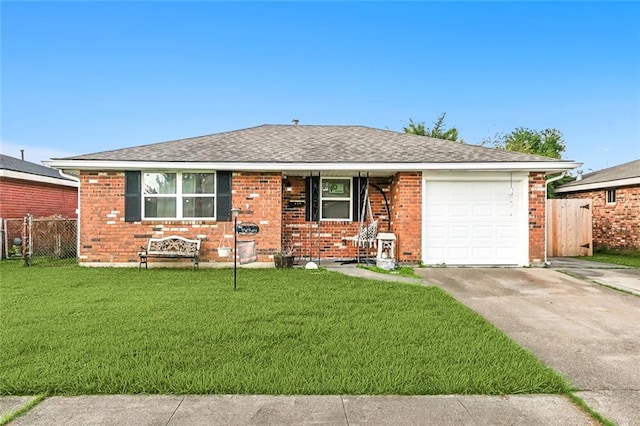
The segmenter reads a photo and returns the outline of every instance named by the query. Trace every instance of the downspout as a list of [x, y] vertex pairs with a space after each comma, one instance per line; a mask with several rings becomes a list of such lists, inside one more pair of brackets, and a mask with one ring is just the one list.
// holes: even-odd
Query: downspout
[[69, 174], [65, 173], [62, 169], [58, 169], [59, 174], [64, 178], [69, 179], [78, 183], [77, 190], [77, 206], [76, 213], [77, 217], [76, 228], [76, 259], [79, 264], [80, 254], [80, 181], [79, 177]]
[[546, 183], [547, 185], [551, 183], [559, 180], [565, 177], [567, 173], [567, 171], [563, 171], [561, 174], [555, 177], [546, 180]]
[[[544, 244], [544, 266], [550, 266], [550, 262], [548, 261], [547, 244], [547, 237], [548, 231], [547, 229], [549, 225], [548, 216], [548, 210], [545, 205], [545, 221]], [[557, 181], [565, 177], [568, 171], [563, 171], [560, 175], [546, 180], [545, 189], [545, 202], [546, 204], [547, 197], [548, 185], [553, 182]]]

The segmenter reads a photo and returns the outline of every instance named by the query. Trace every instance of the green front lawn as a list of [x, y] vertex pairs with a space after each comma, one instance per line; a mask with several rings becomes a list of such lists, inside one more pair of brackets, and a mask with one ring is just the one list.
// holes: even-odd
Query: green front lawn
[[568, 388], [562, 378], [473, 312], [438, 288], [353, 278], [323, 270], [238, 270], [238, 290], [233, 292], [232, 270], [148, 270], [68, 267], [23, 267], [17, 262], [1, 262], [0, 267], [0, 395], [55, 393], [59, 395], [144, 393], [199, 394], [475, 394], [564, 393]]
[[617, 250], [607, 250], [601, 249], [594, 252], [593, 256], [585, 259], [597, 262], [601, 262], [640, 268], [640, 251], [633, 251], [629, 250], [625, 251]]

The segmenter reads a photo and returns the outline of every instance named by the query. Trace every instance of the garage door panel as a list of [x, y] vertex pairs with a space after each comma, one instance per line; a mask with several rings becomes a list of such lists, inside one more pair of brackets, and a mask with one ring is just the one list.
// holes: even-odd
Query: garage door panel
[[423, 260], [428, 264], [444, 263], [451, 264], [518, 264], [523, 242], [519, 235], [521, 225], [526, 218], [526, 211], [521, 206], [521, 189], [520, 182], [500, 181], [430, 181], [426, 179], [425, 190], [423, 219]]
[[495, 208], [495, 215], [499, 217], [506, 218], [513, 217], [514, 210], [513, 212], [513, 206], [507, 205], [496, 205]]
[[451, 238], [459, 239], [461, 238], [468, 239], [469, 235], [469, 228], [464, 226], [450, 226], [448, 236]]
[[473, 216], [476, 217], [492, 217], [494, 213], [494, 206], [487, 204], [480, 205], [478, 204], [472, 206], [473, 212]]
[[456, 218], [457, 217], [467, 218], [467, 217], [471, 216], [471, 214], [469, 206], [465, 205], [451, 205], [448, 210], [449, 216]]
[[493, 227], [489, 225], [478, 225], [472, 227], [472, 237], [476, 239], [485, 238], [491, 238], [493, 234]]
[[425, 229], [425, 234], [429, 236], [429, 238], [435, 240], [442, 239], [446, 239], [448, 235], [447, 236], [448, 227], [444, 226], [429, 226], [429, 227]]
[[450, 247], [447, 254], [449, 258], [458, 259], [464, 259], [468, 258], [470, 253], [468, 252], [470, 251], [468, 247]]
[[499, 259], [508, 259], [512, 258], [512, 252], [507, 248], [502, 248], [498, 247], [494, 250], [496, 250], [496, 254]]
[[432, 209], [431, 214], [431, 216], [436, 218], [439, 217], [446, 217], [448, 214], [448, 208], [446, 205], [442, 204], [436, 204], [430, 208]]
[[436, 260], [432, 263], [443, 263], [446, 257], [445, 249], [443, 248], [428, 248], [425, 253], [425, 256], [430, 259], [434, 259]]
[[494, 233], [497, 238], [511, 238], [516, 239], [518, 232], [518, 228], [514, 225], [497, 225], [494, 229]]
[[472, 254], [474, 258], [480, 261], [485, 261], [492, 260], [494, 252], [493, 248], [491, 247], [474, 247], [472, 251]]

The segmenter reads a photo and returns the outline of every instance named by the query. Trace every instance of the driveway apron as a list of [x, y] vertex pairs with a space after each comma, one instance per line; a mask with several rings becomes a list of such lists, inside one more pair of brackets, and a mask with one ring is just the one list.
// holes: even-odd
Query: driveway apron
[[604, 287], [548, 269], [498, 268], [421, 268], [415, 270], [429, 283], [442, 287], [457, 299], [477, 312], [523, 346], [529, 349], [547, 365], [560, 373], [579, 390], [577, 394], [601, 414], [619, 424], [640, 425], [640, 321], [640, 297]]

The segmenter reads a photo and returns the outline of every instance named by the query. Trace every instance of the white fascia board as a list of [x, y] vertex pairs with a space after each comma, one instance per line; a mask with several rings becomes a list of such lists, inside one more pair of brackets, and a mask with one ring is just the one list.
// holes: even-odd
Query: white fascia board
[[170, 162], [136, 161], [77, 160], [53, 160], [42, 162], [48, 166], [59, 169], [80, 170], [182, 170], [186, 169], [195, 170], [268, 171], [310, 171], [362, 170], [381, 171], [410, 171], [433, 170], [495, 170], [520, 170], [554, 172], [569, 170], [579, 167], [581, 163], [567, 161], [551, 162], [478, 162], [456, 163], [274, 163], [239, 162], [235, 163], [223, 162]]
[[528, 180], [529, 173], [526, 171], [470, 171], [447, 171], [423, 171], [423, 178], [429, 181], [485, 181], [489, 180], [502, 181], [514, 180], [515, 181]]
[[74, 181], [69, 181], [61, 178], [59, 179], [46, 176], [38, 175], [10, 170], [0, 170], [0, 177], [16, 179], [48, 184], [63, 186], [73, 187], [78, 188], [78, 182]]
[[609, 188], [625, 186], [636, 185], [640, 185], [640, 177], [636, 177], [632, 178], [622, 179], [603, 182], [590, 183], [584, 184], [579, 184], [564, 188], [556, 188], [554, 192], [559, 193], [575, 192], [591, 190]]

